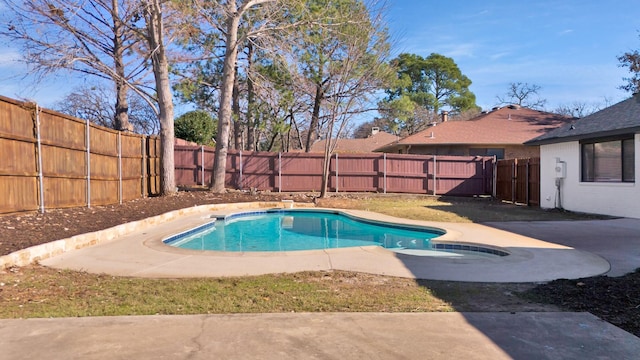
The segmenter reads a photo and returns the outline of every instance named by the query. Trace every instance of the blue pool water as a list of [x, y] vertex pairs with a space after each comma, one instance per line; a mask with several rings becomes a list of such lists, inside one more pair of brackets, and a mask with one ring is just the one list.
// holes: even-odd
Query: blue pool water
[[313, 211], [277, 210], [234, 215], [205, 225], [200, 227], [164, 240], [169, 245], [187, 249], [239, 252], [262, 252], [308, 250], [368, 246], [380, 246], [390, 249], [431, 249], [430, 240], [445, 233], [437, 229], [417, 228], [385, 224], [381, 225], [373, 222], [356, 219], [338, 213], [327, 211]]

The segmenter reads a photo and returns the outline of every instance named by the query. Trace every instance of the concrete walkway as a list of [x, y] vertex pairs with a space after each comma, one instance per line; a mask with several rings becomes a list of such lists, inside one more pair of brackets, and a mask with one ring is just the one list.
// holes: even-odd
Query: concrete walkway
[[[0, 320], [0, 358], [15, 359], [212, 359], [587, 359], [636, 359], [640, 353], [640, 339], [588, 313], [325, 313], [112, 317]], [[266, 255], [262, 254], [206, 254], [166, 248], [158, 239], [206, 220], [200, 216], [190, 215], [177, 222], [162, 224], [95, 246], [63, 254], [43, 261], [46, 265], [134, 276], [213, 276], [292, 271], [307, 269], [339, 269], [373, 272], [397, 276], [437, 278], [445, 275], [459, 280], [480, 281], [534, 281], [559, 277], [577, 277], [601, 274], [620, 275], [638, 267], [640, 220], [624, 219], [578, 222], [493, 223], [488, 226], [476, 224], [446, 224], [448, 241], [477, 242], [507, 249], [511, 254], [507, 260], [479, 258], [458, 259], [428, 258], [369, 248], [323, 252]], [[391, 220], [380, 216], [379, 221]]]
[[637, 359], [640, 352], [640, 339], [586, 313], [307, 313], [297, 314], [262, 314], [118, 317], [55, 319], [0, 320], [0, 357], [4, 359], [84, 359], [279, 359], [518, 359]]

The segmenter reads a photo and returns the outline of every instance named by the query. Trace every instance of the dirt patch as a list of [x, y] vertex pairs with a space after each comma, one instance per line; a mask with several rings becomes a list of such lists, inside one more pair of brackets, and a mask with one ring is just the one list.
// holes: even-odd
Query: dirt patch
[[533, 301], [554, 304], [564, 309], [575, 311], [584, 311], [589, 312], [635, 335], [640, 337], [640, 268], [634, 272], [621, 277], [612, 277], [602, 276], [573, 280], [561, 279], [540, 285], [523, 293], [523, 297]]

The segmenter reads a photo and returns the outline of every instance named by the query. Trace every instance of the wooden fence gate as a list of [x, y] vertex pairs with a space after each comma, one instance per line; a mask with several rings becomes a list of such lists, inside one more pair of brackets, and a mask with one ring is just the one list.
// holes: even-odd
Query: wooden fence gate
[[497, 199], [533, 206], [540, 206], [540, 158], [527, 158], [525, 159], [510, 159], [497, 161], [496, 170], [496, 188], [495, 195]]

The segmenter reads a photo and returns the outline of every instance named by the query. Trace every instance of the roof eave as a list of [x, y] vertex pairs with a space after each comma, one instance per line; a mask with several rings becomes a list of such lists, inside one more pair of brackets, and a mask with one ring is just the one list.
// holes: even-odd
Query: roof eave
[[607, 131], [603, 131], [595, 133], [589, 133], [573, 135], [561, 136], [550, 138], [537, 140], [535, 139], [528, 141], [523, 144], [528, 145], [546, 145], [550, 144], [574, 141], [578, 141], [588, 139], [616, 136], [625, 135], [632, 133], [640, 133], [640, 126], [636, 127], [626, 128], [622, 129], [618, 129]]

